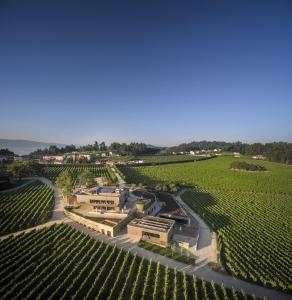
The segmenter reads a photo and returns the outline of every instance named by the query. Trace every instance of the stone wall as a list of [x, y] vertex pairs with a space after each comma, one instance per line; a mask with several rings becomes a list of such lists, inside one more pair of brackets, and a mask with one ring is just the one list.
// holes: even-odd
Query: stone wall
[[99, 232], [106, 234], [110, 233], [111, 236], [115, 236], [116, 234], [114, 229], [115, 225], [114, 227], [103, 224], [87, 219], [67, 210], [65, 210], [65, 215], [74, 221], [87, 227]]
[[67, 210], [65, 210], [65, 214], [71, 219], [76, 222], [94, 230], [98, 232], [105, 233], [107, 236], [109, 231], [112, 237], [117, 236], [123, 227], [127, 225], [130, 221], [136, 217], [136, 216], [135, 212], [130, 212], [128, 216], [121, 220], [117, 225], [113, 226], [111, 226], [100, 223], [94, 221], [81, 216]]

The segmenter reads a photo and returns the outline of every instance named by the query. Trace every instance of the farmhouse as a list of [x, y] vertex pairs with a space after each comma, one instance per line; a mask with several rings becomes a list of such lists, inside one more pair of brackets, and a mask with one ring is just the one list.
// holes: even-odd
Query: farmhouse
[[167, 247], [171, 238], [175, 221], [152, 216], [147, 216], [140, 219], [134, 219], [127, 225], [128, 233], [137, 236], [141, 239], [149, 242], [163, 247]]

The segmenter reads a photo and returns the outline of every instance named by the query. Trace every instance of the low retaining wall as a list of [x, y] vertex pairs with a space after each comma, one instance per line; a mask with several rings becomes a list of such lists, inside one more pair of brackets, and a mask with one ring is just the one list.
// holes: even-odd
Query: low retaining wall
[[111, 226], [93, 221], [93, 220], [88, 219], [69, 211], [65, 209], [64, 211], [66, 216], [76, 222], [94, 230], [103, 234], [114, 237], [117, 236], [121, 229], [125, 226], [135, 217], [135, 213], [130, 213], [127, 217], [120, 221], [117, 225], [113, 226]]

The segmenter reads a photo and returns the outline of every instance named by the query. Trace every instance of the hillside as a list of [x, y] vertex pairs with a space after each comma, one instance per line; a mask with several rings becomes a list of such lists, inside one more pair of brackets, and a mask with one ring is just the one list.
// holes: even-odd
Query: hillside
[[9, 139], [0, 139], [0, 149], [4, 149], [8, 148], [9, 150], [14, 152], [15, 154], [22, 155], [26, 155], [38, 149], [43, 149], [47, 148], [52, 145], [59, 146], [57, 147], [62, 147], [66, 146], [64, 144], [52, 143], [48, 143], [35, 141], [27, 140], [15, 139], [17, 140]]

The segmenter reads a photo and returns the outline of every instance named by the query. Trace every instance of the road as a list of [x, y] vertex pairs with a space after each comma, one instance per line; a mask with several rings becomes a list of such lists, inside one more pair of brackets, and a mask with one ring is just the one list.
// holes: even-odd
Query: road
[[[16, 236], [24, 232], [29, 232], [35, 229], [40, 229], [56, 223], [66, 223], [80, 231], [89, 234], [92, 238], [111, 244], [115, 244], [120, 248], [127, 251], [128, 250], [146, 259], [158, 262], [162, 265], [167, 266], [171, 268], [175, 268], [179, 271], [183, 271], [190, 275], [194, 275], [199, 278], [203, 278], [208, 281], [213, 281], [218, 284], [224, 283], [225, 287], [230, 288], [234, 287], [235, 290], [243, 290], [250, 295], [254, 294], [258, 297], [263, 298], [265, 297], [271, 300], [281, 300], [292, 299], [292, 297], [284, 293], [266, 288], [235, 278], [232, 276], [218, 273], [209, 268], [205, 263], [201, 265], [199, 263], [194, 266], [185, 264], [148, 251], [137, 246], [137, 240], [133, 237], [124, 234], [117, 237], [108, 237], [75, 222], [65, 216], [63, 210], [62, 198], [57, 188], [53, 185], [51, 181], [45, 178], [37, 177], [37, 179], [48, 185], [53, 189], [55, 198], [55, 206], [52, 218], [49, 222], [21, 231], [0, 237], [0, 239], [4, 239], [12, 235]], [[209, 245], [210, 229], [206, 230], [207, 225], [195, 213], [194, 216], [202, 226], [199, 239], [199, 243]], [[210, 249], [212, 255], [214, 255], [211, 245], [211, 248], [205, 253], [207, 254]], [[193, 212], [189, 208], [185, 207], [189, 212]], [[178, 195], [177, 201], [182, 201]]]

